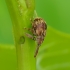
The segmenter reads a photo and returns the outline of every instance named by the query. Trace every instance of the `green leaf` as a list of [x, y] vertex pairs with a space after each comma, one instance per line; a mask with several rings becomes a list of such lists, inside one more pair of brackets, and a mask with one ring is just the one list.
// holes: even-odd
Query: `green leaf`
[[56, 30], [49, 26], [47, 32], [47, 37], [46, 35], [45, 40], [40, 48], [40, 49], [37, 61], [37, 70], [70, 70], [70, 35], [68, 34], [63, 33], [58, 31], [59, 30]]

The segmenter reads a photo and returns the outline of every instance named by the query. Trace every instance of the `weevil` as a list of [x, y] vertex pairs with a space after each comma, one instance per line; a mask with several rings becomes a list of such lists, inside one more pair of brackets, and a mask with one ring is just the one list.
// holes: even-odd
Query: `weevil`
[[46, 23], [42, 18], [39, 17], [35, 18], [32, 22], [31, 20], [32, 24], [32, 28], [27, 29], [31, 31], [33, 35], [32, 35], [28, 33], [26, 33], [26, 36], [36, 41], [37, 43], [36, 51], [35, 52], [34, 57], [36, 57], [38, 52], [39, 48], [43, 42], [44, 40], [45, 35], [46, 37], [47, 24]]

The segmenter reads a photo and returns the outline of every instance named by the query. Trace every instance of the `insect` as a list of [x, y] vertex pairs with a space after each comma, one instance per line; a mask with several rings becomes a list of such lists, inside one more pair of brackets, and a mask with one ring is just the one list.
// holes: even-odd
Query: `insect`
[[36, 51], [35, 52], [34, 57], [36, 57], [38, 52], [39, 48], [44, 40], [45, 34], [46, 36], [47, 24], [46, 23], [42, 18], [38, 17], [36, 18], [32, 21], [32, 27], [33, 28], [27, 29], [31, 31], [33, 35], [26, 33], [26, 36], [36, 41], [37, 43]]

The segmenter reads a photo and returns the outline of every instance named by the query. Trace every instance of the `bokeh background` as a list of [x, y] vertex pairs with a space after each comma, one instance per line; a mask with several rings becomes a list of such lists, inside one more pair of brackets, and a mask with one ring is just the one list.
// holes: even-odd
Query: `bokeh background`
[[[40, 48], [39, 53], [37, 59], [37, 70], [70, 70], [70, 0], [36, 0], [36, 8], [38, 15], [39, 16], [43, 18], [47, 23], [48, 27], [47, 32], [47, 37], [46, 35], [45, 40]], [[14, 46], [13, 34], [12, 25], [11, 19], [9, 14], [7, 6], [5, 0], [0, 0], [0, 70], [16, 70], [16, 65], [17, 67], [16, 60], [16, 52]]]

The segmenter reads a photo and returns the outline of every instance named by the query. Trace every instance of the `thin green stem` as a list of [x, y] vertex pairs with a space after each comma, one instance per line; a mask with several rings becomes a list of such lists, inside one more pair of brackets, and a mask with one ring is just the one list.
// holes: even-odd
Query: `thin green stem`
[[[31, 18], [33, 17], [34, 9], [34, 4], [35, 6], [34, 2], [35, 4], [34, 0], [6, 0], [7, 5], [9, 10], [12, 21], [13, 28], [14, 38], [16, 48], [17, 60], [17, 65], [18, 63], [17, 68], [19, 70], [36, 70], [36, 59], [34, 58], [35, 44], [34, 42], [26, 37], [25, 34], [27, 31], [22, 28], [26, 27], [29, 28], [31, 26], [30, 19]], [[25, 38], [25, 42], [24, 40]]]

